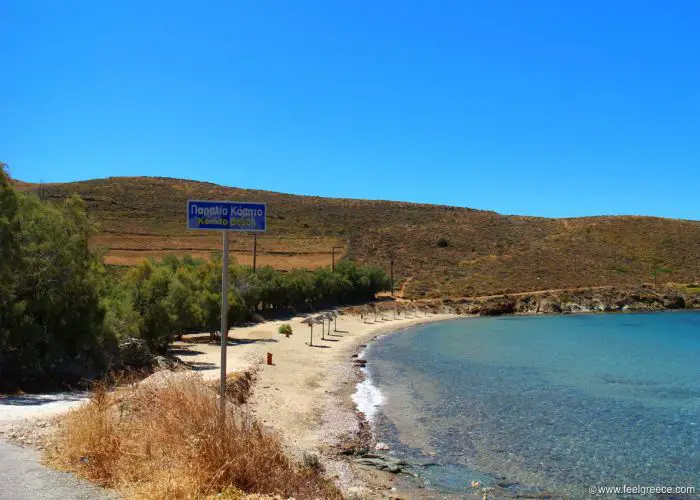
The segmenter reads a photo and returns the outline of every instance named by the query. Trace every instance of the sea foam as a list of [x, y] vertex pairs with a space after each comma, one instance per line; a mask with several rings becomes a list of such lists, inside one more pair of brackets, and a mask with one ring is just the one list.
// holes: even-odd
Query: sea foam
[[372, 422], [378, 410], [378, 407], [382, 405], [385, 400], [380, 390], [372, 383], [371, 379], [368, 378], [356, 385], [356, 392], [352, 395], [352, 399], [358, 408], [366, 417], [368, 421]]
[[[356, 392], [352, 395], [352, 399], [359, 411], [362, 412], [371, 424], [380, 406], [385, 403], [385, 398], [381, 391], [372, 381], [367, 368], [360, 368], [365, 377], [364, 380], [356, 385]], [[365, 347], [358, 355], [358, 359], [364, 359], [370, 347]], [[386, 334], [375, 337], [376, 340], [387, 335]]]

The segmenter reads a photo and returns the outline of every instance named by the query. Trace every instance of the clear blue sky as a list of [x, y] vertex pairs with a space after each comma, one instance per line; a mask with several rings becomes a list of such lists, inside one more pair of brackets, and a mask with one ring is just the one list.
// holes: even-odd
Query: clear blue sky
[[111, 176], [142, 175], [183, 177], [241, 187], [326, 196], [402, 200], [456, 205], [521, 214], [551, 216], [638, 214], [700, 219], [700, 2], [696, 0], [643, 1], [535, 0], [392, 0], [100, 1], [0, 0], [0, 111], [0, 158], [10, 164], [12, 176], [29, 181], [67, 181]]

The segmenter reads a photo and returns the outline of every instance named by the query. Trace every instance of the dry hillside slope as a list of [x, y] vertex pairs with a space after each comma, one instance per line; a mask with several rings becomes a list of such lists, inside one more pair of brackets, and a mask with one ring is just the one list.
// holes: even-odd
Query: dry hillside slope
[[[86, 202], [90, 216], [101, 228], [92, 245], [104, 249], [106, 263], [131, 264], [167, 253], [188, 253], [205, 257], [220, 247], [220, 234], [212, 232], [195, 232], [186, 230], [185, 208], [187, 199], [259, 201], [268, 203], [268, 232], [258, 238], [258, 265], [269, 265], [282, 269], [331, 265], [331, 250], [336, 245], [336, 254], [389, 269], [390, 255], [394, 256], [397, 289], [402, 285], [406, 297], [466, 296], [528, 290], [652, 282], [655, 269], [660, 282], [700, 282], [700, 222], [646, 217], [595, 217], [556, 219], [501, 215], [497, 213], [464, 208], [395, 202], [322, 198], [234, 188], [193, 181], [166, 178], [124, 177], [60, 184], [18, 184], [19, 189], [40, 192], [43, 200], [56, 201], [77, 192]], [[240, 262], [251, 263], [252, 235], [237, 234], [232, 237], [232, 253]]]

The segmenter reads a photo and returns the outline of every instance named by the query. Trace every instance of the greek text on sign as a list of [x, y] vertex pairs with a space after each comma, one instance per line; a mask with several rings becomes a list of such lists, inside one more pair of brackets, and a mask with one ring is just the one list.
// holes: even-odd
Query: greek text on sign
[[259, 203], [189, 200], [187, 208], [188, 218], [188, 229], [241, 231], [262, 232], [266, 231], [266, 204]]

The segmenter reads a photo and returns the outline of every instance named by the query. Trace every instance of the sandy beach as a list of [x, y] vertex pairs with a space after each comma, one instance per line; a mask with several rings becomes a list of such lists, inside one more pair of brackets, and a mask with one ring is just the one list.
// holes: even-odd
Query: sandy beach
[[[381, 487], [387, 481], [385, 476], [351, 468], [346, 461], [334, 458], [334, 447], [344, 437], [357, 434], [360, 420], [351, 397], [361, 377], [353, 363], [353, 355], [374, 337], [423, 323], [457, 318], [452, 314], [435, 314], [393, 318], [392, 313], [385, 313], [385, 320], [374, 321], [374, 314], [363, 320], [359, 316], [344, 314], [337, 318], [337, 332], [331, 325], [331, 335], [322, 340], [321, 325], [313, 325], [313, 346], [309, 346], [310, 328], [303, 321], [302, 316], [287, 320], [271, 321], [253, 326], [232, 328], [229, 333], [229, 344], [227, 350], [227, 373], [251, 369], [257, 366], [259, 370], [249, 407], [258, 420], [281, 435], [292, 453], [300, 457], [304, 452], [315, 452], [322, 456], [329, 476], [334, 478], [344, 490], [369, 486]], [[215, 380], [219, 377], [220, 347], [207, 342], [208, 336], [188, 336], [173, 345], [173, 353], [195, 365], [204, 378]], [[278, 333], [279, 326], [285, 323], [291, 324], [293, 333], [289, 338]], [[267, 353], [272, 353], [272, 365], [265, 364]]]

